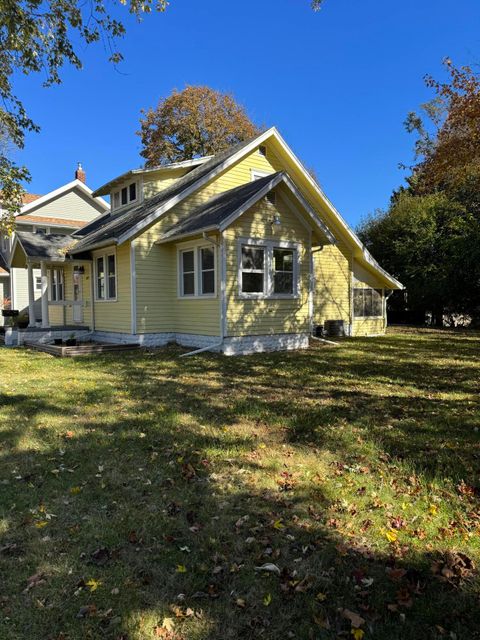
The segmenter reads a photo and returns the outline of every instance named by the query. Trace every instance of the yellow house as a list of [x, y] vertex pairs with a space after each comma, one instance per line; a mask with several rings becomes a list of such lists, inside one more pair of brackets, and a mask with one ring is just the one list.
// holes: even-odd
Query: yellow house
[[307, 347], [309, 336], [323, 328], [349, 336], [381, 335], [386, 329], [386, 298], [390, 292], [403, 286], [375, 261], [274, 127], [252, 139], [211, 157], [127, 172], [97, 189], [92, 196], [110, 195], [112, 209], [59, 243], [44, 236], [44, 246], [39, 247], [32, 235], [18, 233], [11, 260], [12, 266], [40, 265], [47, 286], [42, 301], [43, 340], [50, 340], [63, 325], [78, 322], [79, 332], [95, 340], [156, 346], [171, 342], [230, 354]]

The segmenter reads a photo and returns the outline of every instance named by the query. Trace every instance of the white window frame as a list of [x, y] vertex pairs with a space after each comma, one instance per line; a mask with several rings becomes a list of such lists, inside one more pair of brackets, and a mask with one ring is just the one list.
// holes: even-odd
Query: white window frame
[[[110, 197], [111, 207], [112, 211], [121, 209], [135, 203], [139, 202], [140, 198], [140, 180], [133, 180], [123, 184], [118, 188], [111, 192]], [[130, 187], [132, 184], [136, 184], [136, 199], [130, 199]], [[121, 193], [124, 188], [128, 189], [127, 190], [127, 202], [124, 204], [122, 204], [121, 199]], [[117, 207], [115, 204], [115, 198], [118, 196], [119, 205]]]
[[[217, 289], [218, 272], [217, 245], [209, 242], [201, 241], [194, 241], [177, 245], [177, 298], [181, 300], [196, 299], [211, 299], [216, 298], [218, 294]], [[214, 258], [214, 293], [201, 293], [202, 283], [201, 250], [206, 248], [213, 250]], [[182, 257], [183, 253], [192, 251], [194, 254], [194, 294], [183, 294], [183, 272]]]
[[[95, 302], [106, 303], [118, 302], [118, 264], [116, 250], [111, 249], [106, 251], [93, 254], [94, 268], [94, 296]], [[114, 255], [115, 271], [115, 297], [108, 297], [108, 285], [109, 281], [108, 270], [108, 257]], [[103, 258], [104, 269], [103, 282], [104, 297], [98, 297], [98, 275], [97, 266], [99, 258]]]
[[[65, 300], [65, 287], [64, 270], [61, 268], [55, 268], [57, 267], [49, 269], [49, 276], [48, 280], [49, 284], [49, 302], [55, 304], [62, 304]], [[58, 288], [61, 283], [62, 295], [60, 298], [58, 295]], [[54, 291], [55, 293], [55, 298], [54, 295]]]
[[251, 180], [252, 182], [258, 179], [272, 175], [272, 172], [267, 171], [253, 168], [251, 168], [250, 171]]
[[[300, 294], [301, 252], [301, 244], [297, 242], [282, 241], [251, 238], [239, 238], [237, 242], [238, 286], [238, 297], [241, 299], [298, 299]], [[261, 247], [265, 247], [264, 274], [264, 291], [261, 293], [250, 293], [242, 291], [243, 278], [242, 257], [242, 246]], [[273, 250], [277, 248], [280, 249], [289, 249], [294, 251], [293, 268], [293, 294], [279, 294], [273, 292]]]

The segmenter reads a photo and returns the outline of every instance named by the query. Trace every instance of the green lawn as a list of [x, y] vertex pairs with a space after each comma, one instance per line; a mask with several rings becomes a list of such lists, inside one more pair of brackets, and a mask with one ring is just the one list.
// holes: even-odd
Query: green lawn
[[162, 639], [184, 640], [244, 638], [279, 639], [365, 638], [410, 640], [479, 638], [480, 488], [480, 336], [471, 333], [404, 331], [376, 339], [349, 339], [336, 348], [315, 344], [309, 351], [229, 358], [206, 354], [179, 360], [177, 348], [63, 360], [30, 351], [0, 349], [0, 571], [0, 638], [7, 640]]

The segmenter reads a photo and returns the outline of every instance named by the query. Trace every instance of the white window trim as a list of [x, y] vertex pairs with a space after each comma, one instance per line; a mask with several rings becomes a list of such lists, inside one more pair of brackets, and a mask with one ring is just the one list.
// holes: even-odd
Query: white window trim
[[252, 168], [250, 170], [250, 174], [251, 180], [252, 182], [258, 179], [269, 176], [269, 175], [273, 175], [273, 172]]
[[[177, 299], [181, 300], [196, 299], [213, 299], [218, 297], [218, 288], [217, 284], [218, 276], [217, 245], [209, 242], [201, 241], [190, 241], [177, 246]], [[200, 258], [200, 251], [205, 248], [213, 249], [214, 255], [214, 292], [205, 294], [201, 293], [201, 278], [202, 274]], [[182, 259], [183, 252], [194, 251], [194, 294], [183, 294], [183, 282]]]
[[[116, 189], [111, 191], [110, 198], [110, 202], [112, 211], [118, 211], [125, 208], [129, 207], [131, 205], [139, 203], [141, 200], [141, 193], [143, 193], [143, 180], [131, 180], [127, 183], [122, 185]], [[129, 200], [130, 189], [130, 185], [134, 183], [136, 184], [136, 198], [133, 200]], [[128, 200], [126, 204], [121, 204], [121, 192], [123, 188], [127, 188], [127, 198]], [[114, 202], [115, 194], [119, 194], [119, 206], [115, 207]]]
[[[118, 267], [117, 254], [115, 249], [110, 249], [106, 251], [94, 253], [93, 258], [93, 266], [94, 276], [93, 280], [94, 284], [94, 298], [95, 302], [104, 303], [113, 303], [118, 301]], [[104, 262], [104, 287], [105, 295], [107, 295], [108, 289], [108, 263], [107, 258], [113, 254], [115, 261], [115, 298], [106, 298], [108, 297], [100, 298], [98, 296], [98, 285], [97, 262], [99, 258], [103, 258]]]
[[[299, 284], [301, 269], [301, 263], [300, 252], [301, 244], [296, 242], [271, 240], [251, 238], [239, 238], [237, 242], [238, 290], [238, 298], [243, 299], [265, 299], [269, 300], [282, 299], [298, 299], [300, 295], [300, 289]], [[264, 291], [261, 293], [248, 293], [242, 291], [242, 246], [265, 247], [264, 273]], [[274, 248], [294, 250], [293, 277], [293, 294], [279, 294], [273, 293], [273, 252]]]

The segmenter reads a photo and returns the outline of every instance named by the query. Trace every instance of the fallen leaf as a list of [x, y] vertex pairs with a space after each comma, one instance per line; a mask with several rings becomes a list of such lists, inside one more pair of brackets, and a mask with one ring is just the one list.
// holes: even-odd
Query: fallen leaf
[[103, 583], [92, 578], [85, 582], [85, 585], [89, 587], [91, 592], [92, 592], [96, 591], [99, 586]]
[[340, 611], [342, 616], [347, 619], [351, 622], [352, 627], [357, 628], [361, 627], [365, 622], [365, 621], [366, 620], [356, 613], [351, 611], [347, 609], [343, 609]]
[[264, 606], [268, 606], [271, 604], [272, 598], [271, 594], [269, 593], [264, 596], [263, 601]]
[[272, 563], [266, 563], [260, 566], [256, 567], [255, 566], [255, 571], [264, 571], [273, 573], [277, 573], [278, 575], [282, 574], [278, 566]]
[[187, 570], [186, 566], [182, 564], [178, 564], [176, 568], [176, 572], [179, 573], [186, 573], [187, 571]]

